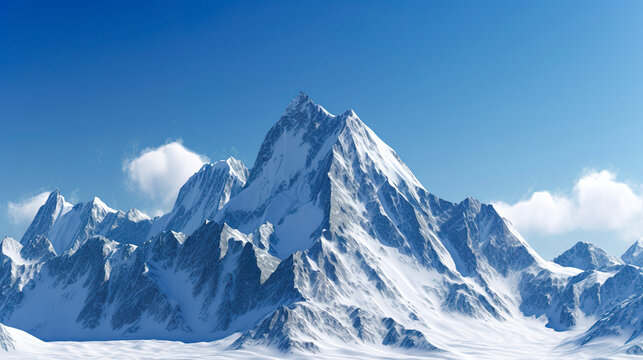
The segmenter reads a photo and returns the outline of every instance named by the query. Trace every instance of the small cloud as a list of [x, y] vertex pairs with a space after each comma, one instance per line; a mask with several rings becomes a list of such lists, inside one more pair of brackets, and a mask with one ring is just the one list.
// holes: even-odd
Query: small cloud
[[207, 157], [196, 153], [186, 148], [178, 140], [156, 148], [143, 150], [138, 157], [126, 160], [123, 165], [123, 170], [133, 188], [152, 201], [157, 203], [159, 208], [153, 213], [163, 213], [171, 208], [181, 187], [201, 166], [209, 161]]
[[627, 184], [617, 180], [616, 174], [606, 170], [600, 171], [593, 170], [577, 180], [570, 194], [554, 194], [548, 191], [541, 191], [535, 192], [528, 198], [513, 204], [502, 202], [494, 202], [494, 206], [500, 214], [510, 220], [519, 231], [546, 234], [558, 234], [576, 230], [618, 231], [628, 237], [637, 237], [643, 234], [643, 195], [638, 193]]
[[12, 223], [17, 224], [23, 224], [32, 221], [39, 209], [46, 201], [49, 195], [49, 192], [44, 192], [18, 202], [7, 202], [7, 214]]

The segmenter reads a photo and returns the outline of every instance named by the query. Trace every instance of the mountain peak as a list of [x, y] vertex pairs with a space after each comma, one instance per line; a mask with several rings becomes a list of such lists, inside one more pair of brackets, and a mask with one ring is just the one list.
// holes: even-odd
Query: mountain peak
[[95, 196], [90, 203], [94, 206], [106, 211], [107, 212], [115, 212], [117, 211], [113, 209], [108, 206], [99, 198]]
[[52, 191], [51, 191], [49, 195], [48, 200], [58, 198], [56, 197], [61, 196], [61, 194], [58, 188], [57, 188]]
[[643, 266], [643, 237], [632, 244], [620, 258], [626, 263], [638, 266]]
[[332, 115], [321, 106], [313, 102], [311, 98], [306, 94], [304, 92], [300, 92], [290, 103], [287, 107], [284, 116], [300, 114], [307, 114], [308, 119], [312, 118], [314, 113], [320, 111], [328, 115]]
[[229, 221], [231, 225], [243, 232], [251, 233], [266, 222], [274, 224], [274, 238], [279, 239], [270, 250], [272, 254], [284, 258], [295, 251], [304, 250], [314, 239], [330, 219], [331, 208], [343, 201], [337, 194], [342, 193], [354, 193], [355, 198], [359, 198], [366, 189], [374, 190], [381, 189], [380, 197], [386, 190], [391, 194], [404, 193], [399, 196], [418, 204], [423, 187], [394, 151], [377, 136], [351, 109], [338, 115], [332, 115], [313, 103], [307, 95], [301, 93], [289, 106], [288, 112], [270, 129], [263, 142], [245, 188], [216, 216], [215, 221]]
[[296, 111], [307, 105], [314, 104], [309, 96], [302, 91], [300, 91], [298, 95], [290, 102], [286, 109], [286, 112], [291, 112]]
[[45, 203], [39, 209], [32, 222], [24, 234], [20, 242], [24, 244], [36, 236], [46, 234], [53, 225], [55, 221], [72, 209], [73, 205], [65, 201], [64, 197], [60, 193], [58, 189], [56, 189], [50, 193]]
[[188, 235], [202, 225], [205, 220], [212, 219], [223, 206], [242, 189], [246, 182], [248, 175], [248, 170], [241, 160], [230, 157], [225, 160], [221, 160], [203, 165], [200, 170], [193, 174], [181, 188], [171, 211], [155, 222], [150, 231], [149, 237], [155, 236], [164, 230], [182, 232]]
[[131, 221], [134, 222], [144, 221], [147, 220], [151, 220], [151, 218], [146, 214], [137, 209], [133, 208], [126, 213], [127, 218]]
[[554, 259], [553, 261], [561, 266], [578, 268], [582, 270], [593, 270], [605, 266], [617, 265], [623, 263], [617, 258], [610, 255], [601, 248], [593, 244], [585, 242], [579, 241], [572, 247]]
[[351, 108], [340, 115], [340, 116], [348, 118], [350, 117], [354, 117], [359, 118], [354, 110], [354, 109]]

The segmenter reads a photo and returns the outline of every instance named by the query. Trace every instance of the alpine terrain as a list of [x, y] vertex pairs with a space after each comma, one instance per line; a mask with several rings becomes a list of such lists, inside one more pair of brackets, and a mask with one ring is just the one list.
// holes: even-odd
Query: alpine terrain
[[388, 358], [555, 358], [628, 357], [643, 353], [643, 242], [638, 242], [619, 259], [592, 244], [579, 243], [552, 261], [544, 260], [493, 207], [470, 197], [456, 204], [431, 195], [398, 156], [351, 110], [334, 116], [301, 92], [267, 133], [251, 170], [234, 157], [203, 166], [181, 189], [171, 212], [153, 219], [137, 210], [114, 210], [97, 198], [85, 203], [69, 204], [57, 190], [51, 193], [20, 241], [4, 237], [0, 251], [0, 351], [16, 358], [86, 356], [175, 357], [178, 352], [190, 357], [273, 357], [294, 356]]

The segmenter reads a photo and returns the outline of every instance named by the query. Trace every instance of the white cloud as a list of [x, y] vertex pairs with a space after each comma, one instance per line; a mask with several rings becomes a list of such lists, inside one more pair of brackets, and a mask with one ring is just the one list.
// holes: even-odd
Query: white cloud
[[23, 224], [32, 221], [40, 207], [45, 203], [49, 195], [49, 192], [43, 192], [19, 202], [7, 202], [7, 212], [10, 220], [15, 224]]
[[618, 181], [614, 173], [604, 170], [602, 171], [591, 171], [577, 180], [570, 194], [553, 194], [547, 191], [534, 192], [528, 199], [512, 204], [501, 202], [494, 202], [494, 206], [500, 214], [510, 220], [519, 231], [546, 234], [558, 234], [576, 230], [585, 230], [618, 231], [629, 237], [643, 236], [643, 196], [626, 183]]
[[159, 213], [170, 209], [177, 196], [181, 186], [205, 163], [210, 161], [204, 156], [185, 148], [180, 142], [175, 141], [153, 149], [145, 149], [137, 158], [126, 160], [123, 165], [123, 169], [134, 188], [144, 196], [157, 203], [161, 209], [157, 209], [154, 213]]

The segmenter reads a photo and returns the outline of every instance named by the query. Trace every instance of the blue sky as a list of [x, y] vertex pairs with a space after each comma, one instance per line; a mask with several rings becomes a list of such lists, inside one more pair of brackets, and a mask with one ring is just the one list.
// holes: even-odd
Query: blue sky
[[[386, 142], [392, 146], [431, 192], [454, 202], [471, 195], [486, 202], [504, 202], [505, 210], [518, 220], [528, 241], [548, 259], [579, 240], [593, 241], [615, 253], [621, 253], [640, 233], [643, 172], [643, 100], [643, 2], [546, 1], [490, 2], [466, 1], [342, 2], [190, 2], [140, 1], [46, 2], [20, 1], [0, 3], [0, 165], [0, 233], [18, 237], [27, 225], [10, 213], [31, 196], [57, 187], [73, 201], [85, 201], [97, 195], [113, 208], [159, 209], [163, 201], [140, 190], [125, 165], [145, 151], [180, 139], [185, 148], [214, 160], [234, 155], [251, 167], [264, 135], [300, 89], [334, 114], [351, 108]], [[545, 223], [562, 222], [543, 232], [523, 211], [534, 208], [543, 213]], [[521, 209], [514, 206], [539, 191], [548, 191], [550, 202], [527, 201]], [[613, 209], [602, 202], [605, 194], [617, 194]], [[604, 222], [601, 213], [591, 213], [591, 205], [614, 218]], [[593, 184], [587, 203], [581, 184]]]

